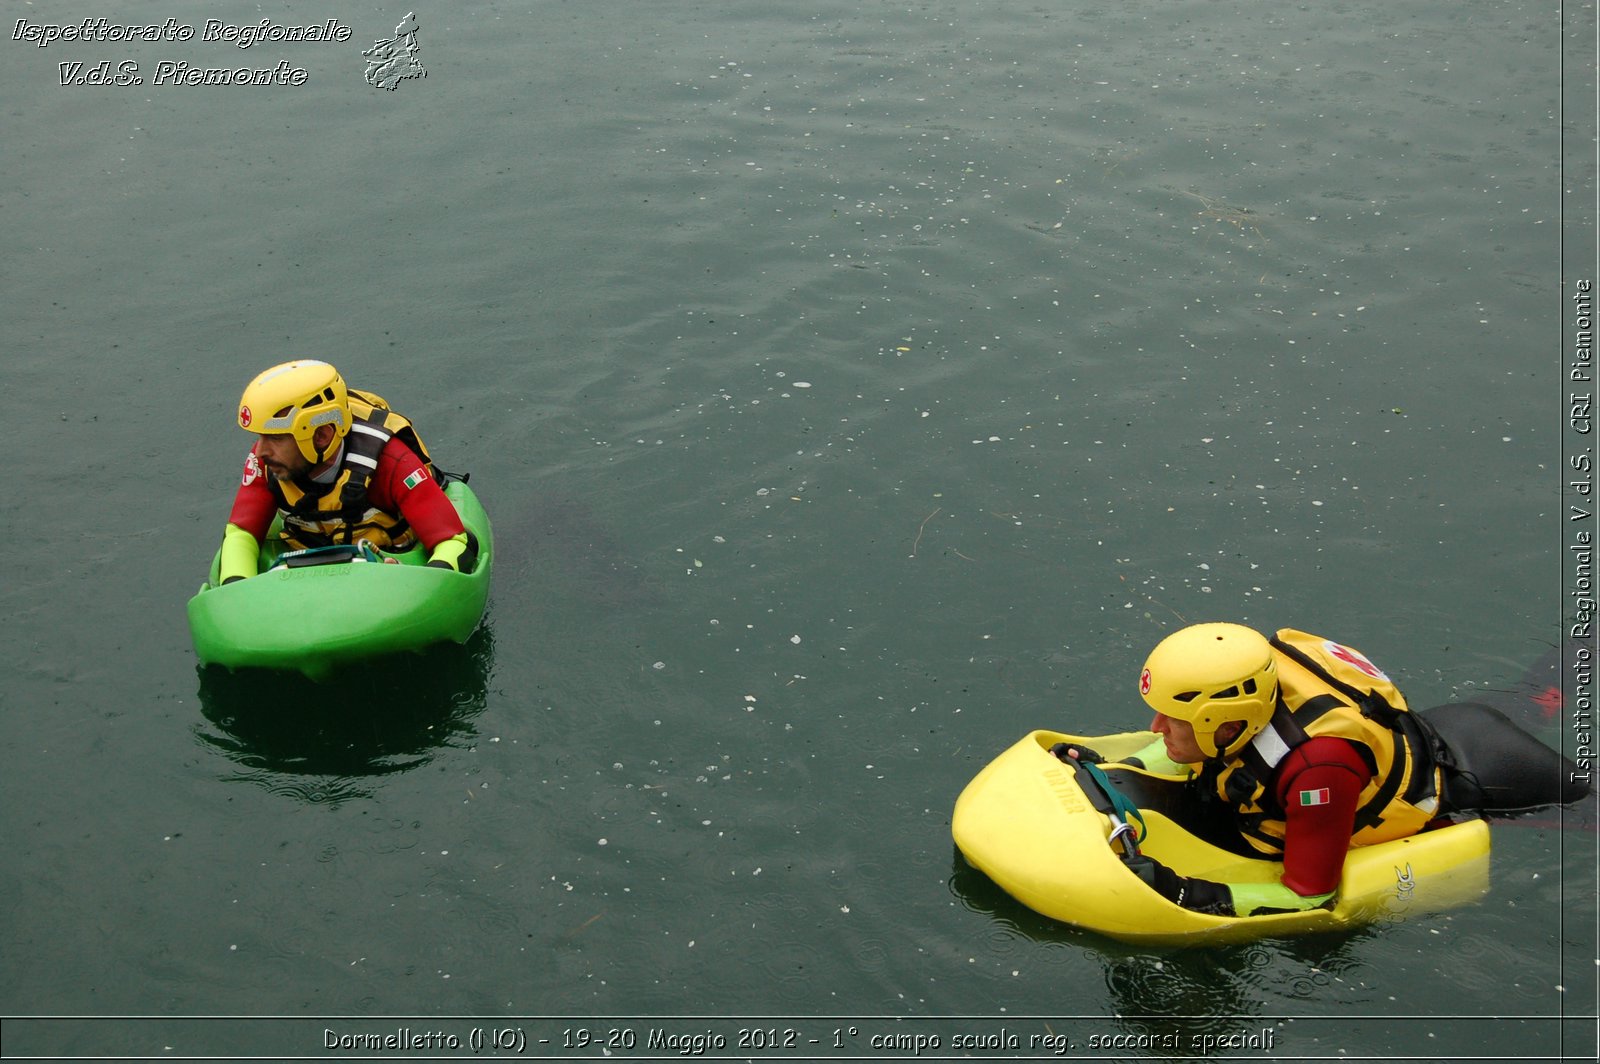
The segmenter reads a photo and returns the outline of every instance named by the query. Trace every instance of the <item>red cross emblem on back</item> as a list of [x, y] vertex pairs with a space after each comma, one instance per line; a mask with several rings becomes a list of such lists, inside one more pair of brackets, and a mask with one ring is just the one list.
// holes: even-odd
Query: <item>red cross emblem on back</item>
[[1364, 656], [1359, 652], [1351, 648], [1330, 641], [1325, 643], [1325, 650], [1330, 656], [1354, 666], [1373, 678], [1387, 681], [1388, 677]]
[[1531, 699], [1534, 703], [1540, 706], [1546, 719], [1552, 718], [1561, 712], [1563, 708], [1563, 693], [1558, 687], [1550, 686]]
[[1139, 687], [1141, 695], [1149, 695], [1151, 688], [1151, 675], [1149, 669], [1147, 668], [1142, 671], [1139, 683]]

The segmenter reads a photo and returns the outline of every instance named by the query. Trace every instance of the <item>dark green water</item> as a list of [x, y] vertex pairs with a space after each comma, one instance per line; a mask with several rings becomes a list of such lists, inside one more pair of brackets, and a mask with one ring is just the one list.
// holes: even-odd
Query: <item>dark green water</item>
[[[0, 1014], [154, 1019], [7, 1023], [5, 1052], [153, 1057], [322, 1054], [326, 1016], [344, 1034], [514, 1021], [562, 1049], [563, 1032], [798, 1025], [817, 1057], [912, 1055], [862, 1043], [871, 1031], [957, 1033], [1068, 1034], [1086, 1060], [1092, 1034], [1174, 1036], [1123, 1056], [1343, 1059], [1580, 1058], [1595, 1050], [1595, 835], [1550, 819], [1495, 828], [1491, 892], [1476, 906], [1341, 936], [1187, 952], [1138, 950], [1035, 918], [954, 857], [948, 829], [954, 796], [988, 759], [1035, 726], [1094, 733], [1146, 722], [1133, 680], [1149, 647], [1185, 620], [1313, 629], [1365, 649], [1423, 706], [1507, 687], [1562, 635], [1564, 274], [1592, 273], [1594, 10], [1527, 3], [959, 3], [499, 3], [417, 10], [423, 77], [373, 89], [361, 55], [406, 8], [153, 2], [106, 15], [118, 22], [345, 24], [347, 43], [57, 42], [0, 41], [3, 419], [12, 450], [0, 530], [12, 548], [0, 611], [11, 663], [0, 701], [5, 860], [0, 870]], [[182, 612], [217, 543], [247, 440], [230, 421], [237, 392], [262, 367], [295, 356], [323, 357], [415, 418], [443, 466], [470, 470], [501, 549], [487, 624], [467, 649], [313, 685], [263, 677], [199, 677]], [[59, 62], [102, 62], [304, 68], [301, 86], [61, 86]], [[83, 6], [37, 2], [7, 11], [34, 24], [78, 24]], [[1190, 1037], [1264, 1031], [1274, 1044], [1201, 1052]]]

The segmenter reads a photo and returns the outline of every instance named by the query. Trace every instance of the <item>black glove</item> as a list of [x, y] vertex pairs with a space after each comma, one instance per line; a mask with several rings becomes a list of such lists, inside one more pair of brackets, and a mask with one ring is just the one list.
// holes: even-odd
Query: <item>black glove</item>
[[1058, 743], [1050, 748], [1050, 752], [1059, 760], [1066, 762], [1073, 760], [1087, 764], [1099, 764], [1104, 762], [1104, 757], [1090, 748], [1076, 744]]
[[1224, 916], [1235, 916], [1231, 892], [1225, 885], [1201, 879], [1181, 876], [1166, 866], [1144, 855], [1127, 858], [1126, 864], [1145, 884], [1178, 906], [1198, 912]]

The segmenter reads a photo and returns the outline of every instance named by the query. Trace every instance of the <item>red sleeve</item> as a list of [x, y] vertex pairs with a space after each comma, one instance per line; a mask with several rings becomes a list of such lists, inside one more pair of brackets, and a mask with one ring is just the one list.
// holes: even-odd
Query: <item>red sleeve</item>
[[1354, 744], [1340, 738], [1316, 737], [1294, 749], [1277, 769], [1274, 793], [1286, 814], [1286, 824], [1283, 883], [1303, 897], [1328, 893], [1337, 889], [1353, 831], [1360, 795], [1372, 775]]
[[372, 504], [385, 512], [401, 516], [415, 531], [425, 548], [431, 550], [439, 543], [463, 532], [464, 527], [454, 506], [423, 465], [421, 459], [399, 438], [391, 438], [381, 453], [377, 470], [369, 489], [369, 498]]
[[263, 541], [277, 512], [277, 503], [266, 484], [267, 475], [258, 462], [253, 449], [247, 457], [228, 522], [252, 534], [259, 542]]

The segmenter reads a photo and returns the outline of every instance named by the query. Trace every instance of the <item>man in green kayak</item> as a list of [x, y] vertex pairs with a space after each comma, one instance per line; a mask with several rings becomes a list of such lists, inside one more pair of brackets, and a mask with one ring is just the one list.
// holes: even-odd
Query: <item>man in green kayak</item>
[[429, 564], [459, 570], [471, 566], [470, 538], [440, 484], [427, 451], [409, 421], [376, 395], [348, 388], [336, 369], [326, 362], [302, 359], [275, 366], [258, 375], [245, 389], [237, 409], [238, 426], [258, 436], [248, 456], [223, 538], [220, 573], [223, 584], [257, 574], [260, 546], [277, 514], [283, 515], [282, 539], [293, 550], [364, 541], [387, 551], [406, 550], [419, 544], [429, 552]]
[[[1412, 712], [1391, 680], [1358, 650], [1287, 628], [1268, 638], [1243, 625], [1216, 623], [1189, 626], [1164, 639], [1151, 653], [1139, 677], [1140, 694], [1156, 714], [1150, 729], [1161, 737], [1128, 761], [1152, 772], [1191, 777], [1204, 795], [1230, 808], [1240, 838], [1264, 858], [1281, 859], [1284, 869], [1280, 884], [1225, 884], [1184, 876], [1145, 856], [1133, 857], [1128, 864], [1151, 887], [1183, 908], [1229, 916], [1305, 910], [1328, 903], [1337, 888], [1348, 848], [1413, 835], [1443, 812], [1442, 746], [1425, 720]], [[1085, 762], [1099, 760], [1091, 750], [1068, 747], [1067, 754]]]

